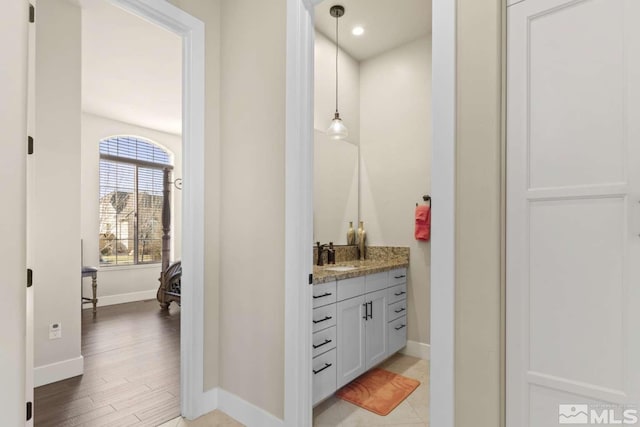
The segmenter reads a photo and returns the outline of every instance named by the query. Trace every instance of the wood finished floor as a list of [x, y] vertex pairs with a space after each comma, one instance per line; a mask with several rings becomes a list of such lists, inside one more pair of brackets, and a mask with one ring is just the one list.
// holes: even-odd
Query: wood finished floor
[[94, 320], [90, 308], [82, 311], [82, 354], [84, 358], [84, 375], [36, 388], [35, 392], [34, 413], [36, 427], [63, 427], [88, 426], [92, 427], [157, 426], [180, 415], [179, 392], [180, 308], [173, 302], [169, 312], [163, 311], [155, 300], [100, 307]]

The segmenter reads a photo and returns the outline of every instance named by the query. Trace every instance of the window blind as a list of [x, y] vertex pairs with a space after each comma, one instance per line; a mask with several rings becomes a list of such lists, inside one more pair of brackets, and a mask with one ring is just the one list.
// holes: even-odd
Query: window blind
[[[163, 166], [170, 166], [170, 157], [166, 151], [150, 142], [130, 136], [120, 136], [106, 139], [100, 142], [100, 154], [109, 156], [100, 160], [100, 180], [99, 193], [100, 215], [99, 244], [101, 265], [126, 265], [161, 262], [162, 244]], [[150, 162], [158, 166], [149, 166]]]

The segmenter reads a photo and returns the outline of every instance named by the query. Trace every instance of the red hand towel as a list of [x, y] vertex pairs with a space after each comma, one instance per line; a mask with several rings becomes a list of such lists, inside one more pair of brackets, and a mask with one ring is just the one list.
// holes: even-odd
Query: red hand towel
[[415, 240], [430, 241], [431, 214], [430, 210], [431, 210], [430, 206], [426, 205], [421, 205], [416, 207], [415, 214]]

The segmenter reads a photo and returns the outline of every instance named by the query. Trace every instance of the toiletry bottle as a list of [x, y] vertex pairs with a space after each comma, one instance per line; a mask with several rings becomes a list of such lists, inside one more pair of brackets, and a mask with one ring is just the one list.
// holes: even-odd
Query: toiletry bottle
[[349, 223], [349, 228], [347, 232], [347, 245], [355, 245], [356, 243], [356, 236], [355, 231], [353, 227], [353, 223], [351, 220]]
[[364, 228], [363, 221], [360, 221], [358, 231], [357, 233], [358, 237], [358, 249], [360, 261], [365, 259], [365, 250], [366, 236], [366, 232]]

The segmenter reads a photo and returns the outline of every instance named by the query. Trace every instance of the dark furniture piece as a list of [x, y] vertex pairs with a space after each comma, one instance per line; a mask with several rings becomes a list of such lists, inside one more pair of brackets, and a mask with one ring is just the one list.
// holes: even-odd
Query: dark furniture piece
[[182, 272], [181, 261], [178, 261], [170, 265], [167, 270], [162, 273], [160, 280], [161, 284], [158, 290], [157, 297], [161, 307], [167, 310], [172, 300], [180, 304], [181, 302], [181, 276]]
[[170, 263], [170, 226], [171, 222], [170, 201], [170, 188], [173, 183], [171, 180], [171, 172], [170, 168], [165, 168], [163, 172], [163, 196], [162, 223], [163, 230], [162, 243], [162, 271], [159, 279], [160, 285], [157, 294], [157, 299], [162, 309], [167, 309], [172, 301], [176, 301], [179, 305], [181, 301], [181, 276], [182, 272], [181, 261]]

